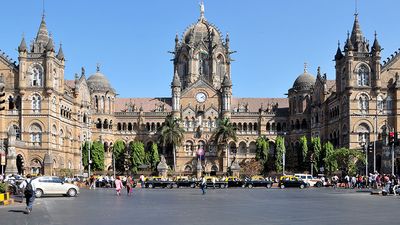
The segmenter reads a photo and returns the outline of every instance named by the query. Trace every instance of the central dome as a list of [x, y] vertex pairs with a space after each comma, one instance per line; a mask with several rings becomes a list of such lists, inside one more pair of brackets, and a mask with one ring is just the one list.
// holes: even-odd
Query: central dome
[[107, 89], [108, 90], [112, 90], [111, 84], [104, 74], [103, 74], [98, 71], [96, 73], [90, 76], [87, 80], [88, 85], [91, 89], [96, 90], [103, 90]]
[[197, 43], [203, 41], [208, 41], [212, 38], [215, 42], [219, 43], [223, 42], [221, 40], [221, 35], [219, 31], [214, 25], [209, 23], [205, 18], [201, 18], [196, 22], [198, 23], [193, 24], [187, 28], [183, 35], [183, 39], [182, 40], [186, 43]]
[[300, 90], [307, 90], [311, 88], [315, 83], [316, 80], [314, 76], [310, 74], [306, 71], [305, 72], [299, 75], [295, 81], [293, 85], [293, 89]]

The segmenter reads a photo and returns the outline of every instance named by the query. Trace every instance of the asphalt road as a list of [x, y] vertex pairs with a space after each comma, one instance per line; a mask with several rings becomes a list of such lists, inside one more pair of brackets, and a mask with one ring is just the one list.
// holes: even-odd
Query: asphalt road
[[197, 225], [231, 225], [240, 224], [253, 225], [271, 224], [275, 225], [284, 224], [341, 224], [345, 225], [352, 224], [374, 225], [381, 224], [399, 224], [399, 218], [397, 213], [400, 200], [400, 196], [373, 196], [368, 193], [360, 193], [355, 190], [335, 190], [330, 188], [290, 189], [238, 189], [207, 190], [207, 195], [201, 195], [200, 189], [135, 189], [133, 196], [116, 196], [113, 189], [81, 190], [81, 195], [75, 198], [59, 197], [47, 197], [36, 200], [33, 211], [30, 215], [24, 214], [24, 204], [18, 204], [0, 208], [0, 225], [12, 224], [19, 225], [31, 224], [74, 225], [97, 225], [110, 224], [115, 225], [128, 224], [153, 225], [157, 224], [170, 225], [192, 224]]

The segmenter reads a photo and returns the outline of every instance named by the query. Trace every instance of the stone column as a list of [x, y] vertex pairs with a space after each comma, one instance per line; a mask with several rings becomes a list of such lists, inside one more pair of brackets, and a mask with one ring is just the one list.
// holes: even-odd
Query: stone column
[[6, 167], [5, 174], [17, 174], [18, 172], [16, 165], [16, 153], [15, 149], [16, 133], [15, 129], [11, 126], [8, 132], [8, 137], [7, 156], [7, 163]]
[[165, 159], [164, 155], [161, 155], [161, 160], [157, 167], [157, 170], [159, 174], [159, 176], [166, 177], [167, 177], [168, 167], [168, 166]]
[[51, 156], [50, 153], [46, 153], [44, 157], [44, 163], [43, 161], [44, 167], [44, 172], [43, 170], [44, 175], [51, 176], [53, 175], [53, 161]]
[[236, 162], [238, 161], [234, 161], [232, 164], [231, 168], [232, 174], [233, 176], [238, 177], [239, 177], [240, 173], [240, 167], [238, 163]]
[[201, 161], [198, 157], [197, 163], [196, 170], [197, 179], [201, 178], [203, 170], [202, 169]]

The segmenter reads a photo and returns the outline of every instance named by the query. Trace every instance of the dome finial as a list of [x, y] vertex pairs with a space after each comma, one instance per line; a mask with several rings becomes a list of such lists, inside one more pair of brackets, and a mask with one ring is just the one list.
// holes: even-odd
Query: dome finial
[[97, 63], [96, 66], [96, 72], [100, 72], [100, 63]]
[[200, 19], [204, 19], [204, 10], [205, 12], [204, 5], [204, 1], [202, 0], [201, 1], [199, 5], [200, 5]]
[[307, 73], [307, 62], [305, 62], [304, 65], [304, 73]]

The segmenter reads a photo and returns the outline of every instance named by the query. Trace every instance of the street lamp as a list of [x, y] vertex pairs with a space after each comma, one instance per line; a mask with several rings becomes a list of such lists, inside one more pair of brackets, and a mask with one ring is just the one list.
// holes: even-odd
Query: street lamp
[[[282, 170], [282, 174], [285, 175], [285, 155], [286, 149], [284, 152], [283, 150], [282, 159], [283, 169]], [[286, 132], [283, 133], [284, 135], [285, 138], [287, 133]]]
[[365, 152], [365, 176], [368, 176], [368, 141], [367, 143], [364, 139], [363, 142], [361, 144], [362, 147]]

